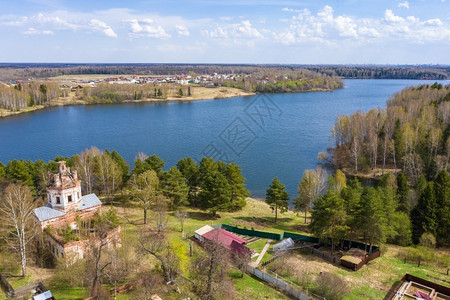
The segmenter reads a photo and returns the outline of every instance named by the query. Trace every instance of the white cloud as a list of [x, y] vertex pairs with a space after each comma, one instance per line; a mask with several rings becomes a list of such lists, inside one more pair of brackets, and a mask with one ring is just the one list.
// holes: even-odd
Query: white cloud
[[27, 30], [22, 32], [22, 34], [27, 35], [53, 35], [54, 33], [52, 31], [48, 30], [36, 30], [35, 28], [31, 27], [30, 26]]
[[385, 12], [384, 16], [384, 20], [389, 23], [400, 23], [405, 21], [405, 19], [399, 16], [395, 15], [392, 11], [392, 10], [387, 9]]
[[217, 25], [215, 29], [209, 30], [202, 30], [202, 35], [210, 37], [216, 39], [232, 39], [235, 41], [245, 39], [260, 39], [264, 37], [257, 29], [253, 27], [249, 20], [244, 20], [243, 22], [223, 25], [221, 26]]
[[0, 25], [9, 26], [21, 26], [25, 25], [28, 21], [28, 17], [24, 16], [16, 17], [18, 16], [5, 16], [1, 17], [0, 15]]
[[401, 39], [415, 43], [423, 43], [431, 41], [450, 41], [450, 28], [440, 19], [431, 19], [421, 22], [419, 18], [412, 16], [403, 17], [395, 14], [392, 10], [388, 9], [384, 12], [383, 16], [379, 18], [359, 18], [352, 16], [341, 15], [335, 16], [333, 8], [327, 5], [321, 9], [315, 14], [306, 9], [299, 12], [286, 22], [289, 25], [282, 30], [274, 31], [275, 38], [282, 43], [287, 45], [307, 43], [333, 45], [340, 40], [348, 40], [356, 44], [370, 43], [376, 41], [384, 41], [388, 39], [397, 40]]
[[443, 23], [440, 19], [436, 18], [437, 19], [430, 19], [423, 22], [422, 23], [423, 25], [428, 26], [442, 26], [443, 24]]
[[109, 25], [108, 25], [104, 22], [97, 19], [91, 19], [89, 23], [89, 26], [93, 29], [98, 31], [102, 31], [106, 36], [114, 38], [117, 38], [118, 36]]
[[188, 29], [188, 28], [182, 25], [177, 25], [176, 28], [177, 33], [181, 36], [189, 36], [190, 34], [189, 30]]
[[54, 16], [46, 14], [40, 13], [30, 19], [32, 20], [30, 21], [43, 25], [49, 25], [56, 29], [70, 29], [74, 30], [80, 28], [80, 25], [68, 21], [63, 19], [59, 16]]
[[401, 7], [407, 8], [405, 9], [409, 9], [410, 8], [409, 3], [408, 1], [405, 1], [400, 3], [399, 2], [398, 7], [402, 8]]
[[154, 21], [151, 19], [147, 18], [140, 21], [139, 21], [135, 19], [129, 21], [131, 27], [131, 31], [130, 36], [133, 37], [139, 37], [144, 36], [153, 38], [166, 39], [172, 37], [159, 25], [153, 25]]

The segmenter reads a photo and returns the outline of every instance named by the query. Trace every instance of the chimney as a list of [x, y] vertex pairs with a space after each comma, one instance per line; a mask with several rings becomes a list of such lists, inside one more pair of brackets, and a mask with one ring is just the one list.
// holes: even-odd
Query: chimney
[[59, 173], [64, 173], [66, 170], [66, 162], [64, 161], [59, 161], [58, 164], [58, 169]]

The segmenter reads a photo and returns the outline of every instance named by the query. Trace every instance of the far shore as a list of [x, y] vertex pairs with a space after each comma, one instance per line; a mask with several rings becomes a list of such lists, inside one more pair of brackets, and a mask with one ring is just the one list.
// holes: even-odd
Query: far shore
[[[224, 87], [216, 88], [194, 87], [192, 89], [192, 96], [178, 97], [171, 96], [163, 99], [149, 98], [138, 100], [126, 100], [119, 103], [132, 103], [155, 102], [178, 101], [197, 101], [202, 100], [223, 99], [235, 97], [250, 96], [255, 95], [255, 93], [247, 92], [239, 89]], [[38, 105], [15, 111], [11, 111], [0, 108], [0, 118], [31, 112], [51, 107], [61, 106], [65, 106], [105, 104], [110, 104], [108, 103], [91, 103], [81, 100], [77, 100], [74, 95], [69, 95], [68, 97], [55, 100], [46, 105]]]

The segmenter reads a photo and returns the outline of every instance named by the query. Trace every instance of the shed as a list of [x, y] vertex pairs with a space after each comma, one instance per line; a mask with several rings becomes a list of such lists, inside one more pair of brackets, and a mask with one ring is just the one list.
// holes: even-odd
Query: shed
[[213, 228], [215, 229], [209, 231], [203, 235], [203, 238], [214, 243], [218, 244], [237, 255], [242, 256], [246, 255], [250, 255], [251, 250], [243, 245], [247, 243], [246, 240], [235, 235], [223, 229], [217, 228]]
[[273, 251], [285, 251], [294, 248], [294, 241], [290, 238], [288, 238], [278, 243], [273, 246]]
[[210, 231], [214, 229], [213, 227], [209, 225], [205, 225], [194, 232], [194, 234], [195, 238], [202, 242], [203, 242], [203, 235]]

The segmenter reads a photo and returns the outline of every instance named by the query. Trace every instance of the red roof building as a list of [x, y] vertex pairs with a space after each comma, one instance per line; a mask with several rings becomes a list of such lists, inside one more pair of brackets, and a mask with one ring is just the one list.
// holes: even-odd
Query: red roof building
[[216, 228], [204, 234], [203, 233], [203, 238], [210, 241], [218, 244], [237, 255], [242, 256], [250, 253], [250, 249], [244, 246], [247, 242], [246, 240], [239, 237], [225, 230], [218, 228]]

